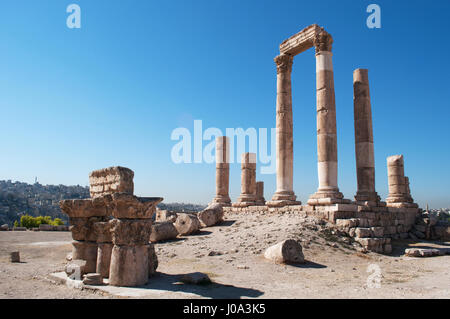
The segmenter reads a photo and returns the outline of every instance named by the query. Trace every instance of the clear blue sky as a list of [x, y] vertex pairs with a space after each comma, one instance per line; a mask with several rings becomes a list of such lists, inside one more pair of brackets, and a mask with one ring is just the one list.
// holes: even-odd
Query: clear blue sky
[[[357, 68], [369, 68], [374, 129], [377, 192], [385, 199], [388, 193], [386, 156], [404, 154], [406, 175], [410, 176], [412, 195], [422, 206], [429, 202], [431, 207], [450, 207], [449, 128], [450, 107], [449, 96], [450, 53], [449, 1], [301, 1], [201, 0], [181, 1], [55, 0], [41, 1], [5, 0], [0, 5], [0, 178], [32, 183], [36, 175], [42, 184], [88, 184], [88, 173], [92, 170], [115, 165], [127, 166], [135, 171], [135, 193], [144, 196], [162, 196], [168, 202], [208, 203], [215, 194], [215, 164], [173, 164], [170, 155], [174, 142], [169, 137], [176, 127], [192, 128], [194, 119], [203, 120], [203, 127], [232, 128], [270, 128], [275, 126], [276, 70], [273, 60], [282, 41], [312, 23], [324, 26], [333, 36], [339, 160], [339, 187], [347, 198], [353, 198], [356, 188], [354, 144], [352, 71]], [[294, 190], [303, 203], [317, 188], [317, 173], [314, 51], [310, 50], [295, 58], [293, 73], [294, 153]], [[82, 29], [68, 29], [66, 7], [73, 2], [81, 6]], [[366, 8], [372, 2], [381, 6], [382, 29], [368, 29]], [[240, 164], [233, 164], [231, 170], [230, 195], [234, 201], [240, 192]], [[275, 175], [257, 175], [265, 182], [265, 198], [269, 200], [275, 190]]]

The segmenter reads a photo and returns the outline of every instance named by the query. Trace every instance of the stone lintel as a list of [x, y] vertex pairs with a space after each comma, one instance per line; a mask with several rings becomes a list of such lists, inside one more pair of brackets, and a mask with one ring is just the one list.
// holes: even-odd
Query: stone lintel
[[284, 41], [280, 45], [280, 54], [288, 54], [294, 56], [305, 51], [314, 46], [314, 40], [317, 34], [324, 29], [315, 24], [312, 24], [291, 37]]

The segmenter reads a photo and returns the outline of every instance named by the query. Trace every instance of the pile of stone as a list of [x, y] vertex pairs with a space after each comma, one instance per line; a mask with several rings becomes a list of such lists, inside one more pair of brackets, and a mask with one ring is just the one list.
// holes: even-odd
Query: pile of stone
[[133, 171], [123, 167], [112, 167], [90, 173], [91, 193], [91, 198], [87, 199], [64, 200], [59, 203], [62, 211], [68, 215], [73, 239], [72, 260], [66, 268], [67, 275], [72, 275], [74, 270], [78, 271], [79, 279], [84, 275], [86, 283], [95, 283], [99, 282], [98, 278], [109, 278], [109, 284], [115, 286], [137, 286], [146, 284], [150, 276], [155, 273], [158, 262], [153, 245], [149, 243], [152, 226], [152, 218], [156, 210], [156, 205], [164, 199], [160, 198], [137, 197], [133, 195]]
[[177, 238], [179, 236], [188, 236], [197, 233], [201, 228], [213, 226], [223, 221], [224, 214], [223, 205], [216, 202], [214, 202], [203, 210], [197, 213], [180, 213], [170, 212], [166, 210], [157, 210], [156, 215], [155, 222], [152, 226], [152, 231], [150, 237], [150, 242], [154, 243]]
[[412, 229], [409, 234], [411, 239], [419, 239], [440, 240], [445, 241], [450, 239], [450, 226], [448, 222], [443, 220], [439, 220], [438, 216], [427, 211], [421, 214], [417, 217]]

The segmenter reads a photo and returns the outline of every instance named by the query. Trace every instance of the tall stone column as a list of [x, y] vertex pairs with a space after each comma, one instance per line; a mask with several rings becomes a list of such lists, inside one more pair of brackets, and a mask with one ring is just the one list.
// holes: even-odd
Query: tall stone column
[[334, 80], [331, 49], [333, 41], [331, 36], [326, 31], [322, 30], [314, 39], [314, 44], [316, 52], [316, 71], [317, 93], [317, 137], [318, 159], [318, 174], [319, 184], [318, 191], [309, 197], [308, 204], [313, 205], [328, 205], [336, 203], [347, 203], [351, 201], [347, 200], [343, 200], [343, 194], [339, 192], [337, 181], [337, 145], [336, 122], [336, 112], [335, 101]]
[[293, 56], [288, 54], [281, 54], [274, 59], [277, 66], [277, 90], [276, 113], [276, 153], [277, 189], [270, 202], [266, 202], [268, 206], [298, 205], [302, 203], [296, 201], [296, 196], [293, 191], [293, 127], [292, 104], [291, 79], [291, 75], [293, 60]]
[[221, 204], [223, 206], [231, 206], [231, 201], [229, 195], [229, 138], [225, 136], [221, 136], [216, 138], [216, 195], [212, 202]]
[[236, 203], [232, 203], [234, 207], [243, 207], [252, 206], [256, 205], [256, 153], [243, 153], [241, 159], [241, 193]]
[[389, 195], [386, 200], [387, 206], [394, 207], [412, 207], [414, 208], [419, 207], [413, 201], [412, 197], [410, 195], [409, 184], [409, 180], [404, 174], [404, 162], [403, 155], [395, 155], [387, 158], [388, 177], [389, 191]]
[[368, 73], [368, 69], [356, 69], [353, 74], [354, 102], [354, 117], [355, 139], [355, 149], [357, 173], [357, 192], [355, 197], [356, 203], [375, 205], [379, 204], [380, 198], [375, 190], [375, 176], [374, 153], [373, 131], [371, 107]]

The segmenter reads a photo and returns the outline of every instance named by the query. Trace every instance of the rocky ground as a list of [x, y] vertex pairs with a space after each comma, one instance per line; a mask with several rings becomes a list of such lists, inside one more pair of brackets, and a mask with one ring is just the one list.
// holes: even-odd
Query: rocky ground
[[[218, 226], [203, 229], [199, 234], [155, 245], [159, 260], [158, 274], [151, 281], [148, 288], [157, 287], [159, 294], [147, 294], [146, 298], [187, 298], [177, 292], [189, 293], [189, 298], [450, 298], [450, 255], [427, 258], [403, 257], [405, 247], [450, 247], [450, 243], [442, 243], [399, 241], [393, 243], [394, 250], [391, 256], [363, 252], [346, 239], [335, 235], [322, 222], [292, 214], [227, 214], [224, 222]], [[70, 288], [52, 281], [48, 274], [64, 270], [65, 257], [71, 249], [69, 232], [29, 232], [0, 232], [0, 298], [115, 298], [119, 296], [95, 291]], [[278, 265], [264, 259], [263, 254], [266, 248], [285, 239], [296, 239], [301, 241], [307, 263], [299, 265]], [[214, 283], [206, 286], [178, 285], [180, 275], [197, 271], [207, 273]], [[14, 264], [9, 262], [9, 251], [20, 250], [22, 263]], [[382, 281], [377, 289], [377, 270]]]

